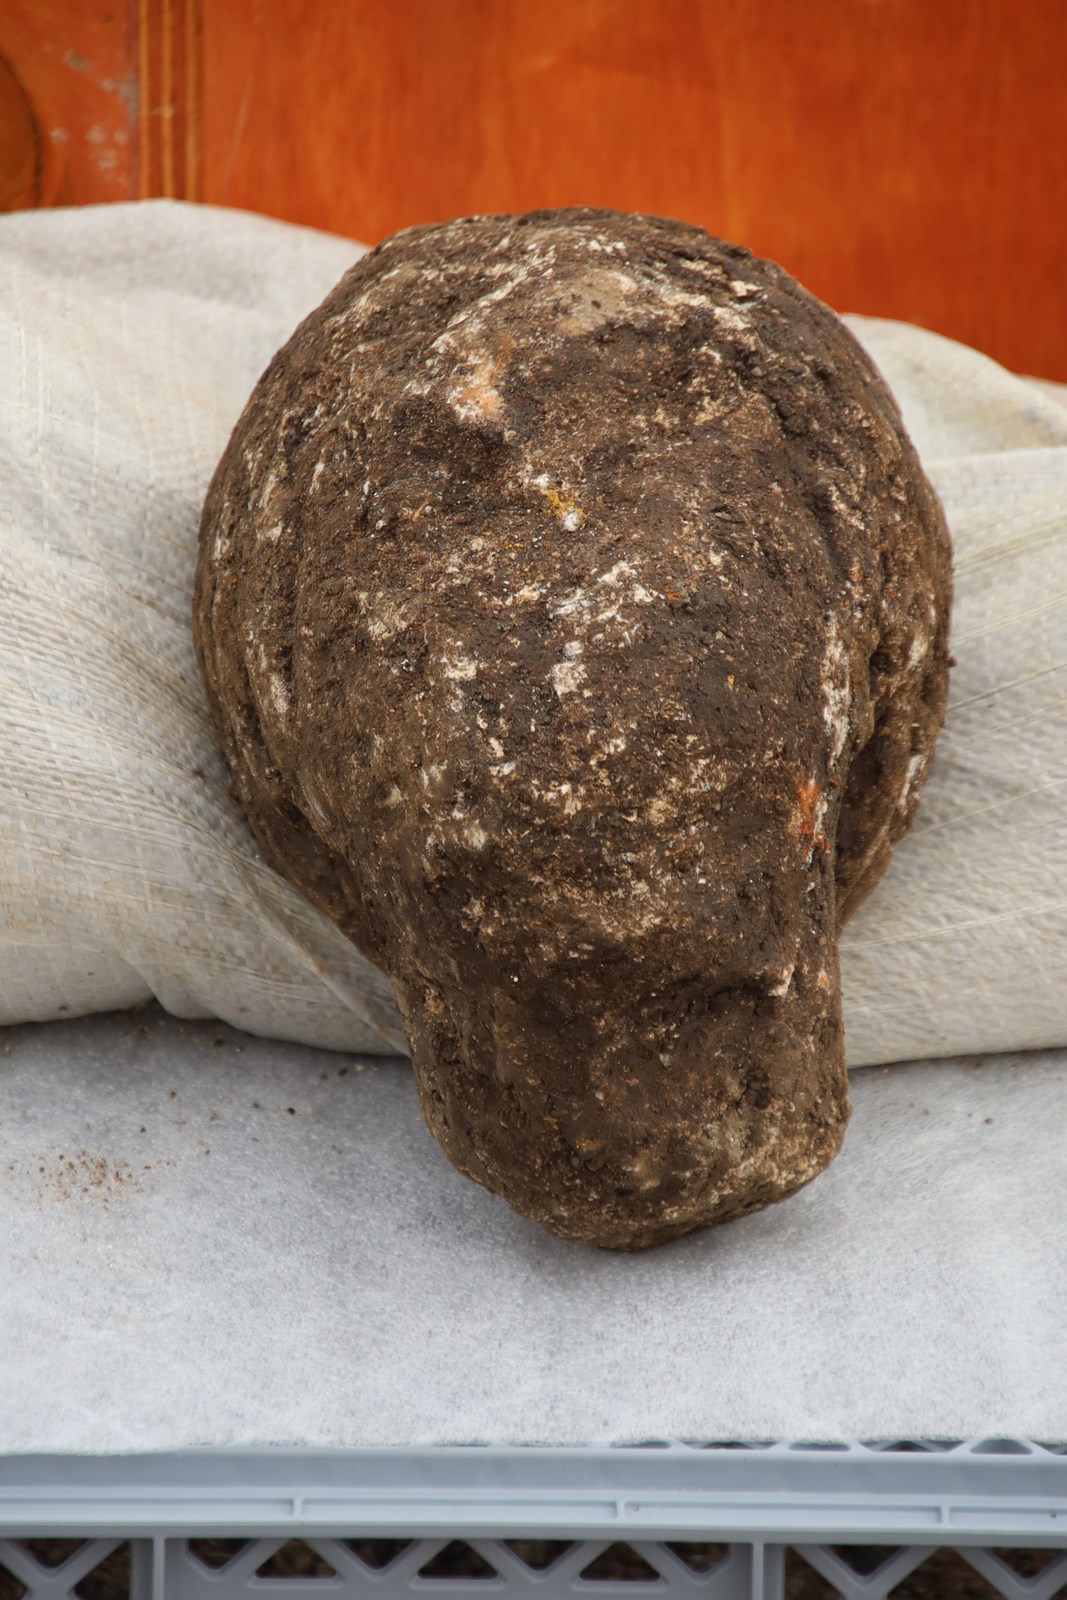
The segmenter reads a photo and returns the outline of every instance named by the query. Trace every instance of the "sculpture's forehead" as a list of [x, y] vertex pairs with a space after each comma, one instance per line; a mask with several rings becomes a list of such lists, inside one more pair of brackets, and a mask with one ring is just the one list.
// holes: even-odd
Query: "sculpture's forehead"
[[557, 219], [524, 227], [515, 219], [478, 219], [398, 236], [353, 274], [350, 300], [343, 313], [353, 333], [380, 317], [384, 308], [403, 300], [408, 334], [417, 342], [429, 337], [444, 356], [462, 359], [475, 348], [509, 338], [514, 357], [526, 342], [540, 348], [606, 327], [639, 327], [647, 334], [679, 332], [695, 320], [720, 319], [725, 330], [739, 335], [749, 329], [751, 309], [775, 286], [775, 268], [734, 251], [701, 234], [691, 248], [690, 230], [649, 227], [644, 233], [634, 230], [632, 220], [594, 212], [578, 223]]
[[[760, 531], [769, 544], [787, 503], [803, 517], [808, 492], [797, 483], [798, 451], [783, 429], [781, 396], [767, 392], [766, 377], [783, 359], [782, 309], [774, 302], [767, 263], [734, 277], [740, 266], [692, 250], [673, 256], [662, 240], [620, 238], [596, 216], [588, 227], [519, 227], [510, 219], [463, 230], [460, 224], [403, 237], [349, 281], [314, 350], [325, 401], [315, 426], [323, 440], [336, 419], [342, 433], [360, 430], [369, 489], [393, 500], [416, 485], [452, 565], [468, 560], [472, 535], [479, 538], [477, 567], [533, 540], [547, 581], [557, 564], [569, 590], [581, 577], [596, 583], [611, 568], [597, 553], [598, 538], [647, 540], [649, 557], [704, 570], [704, 533], [713, 517]], [[816, 382], [810, 397], [813, 427], [826, 426], [826, 402]], [[569, 562], [547, 536], [553, 525], [573, 545]], [[807, 369], [792, 351], [793, 380], [803, 388]], [[795, 394], [793, 408], [803, 412], [807, 397]], [[712, 539], [708, 559], [719, 566]], [[771, 287], [757, 286], [760, 269]]]
[[[435, 514], [462, 525], [471, 517], [470, 491], [478, 484], [478, 518], [484, 522], [501, 494], [538, 501], [573, 535], [591, 523], [593, 502], [609, 499], [645, 518], [702, 523], [727, 511], [737, 524], [773, 521], [783, 500], [811, 505], [811, 440], [828, 441], [855, 423], [824, 385], [827, 328], [792, 304], [777, 268], [682, 227], [596, 212], [523, 225], [520, 219], [485, 219], [410, 232], [358, 265], [333, 298], [313, 344], [320, 436], [333, 425], [362, 434], [369, 485], [382, 491], [417, 474]], [[843, 501], [862, 492], [862, 450], [831, 452], [826, 464], [833, 477], [852, 477]]]

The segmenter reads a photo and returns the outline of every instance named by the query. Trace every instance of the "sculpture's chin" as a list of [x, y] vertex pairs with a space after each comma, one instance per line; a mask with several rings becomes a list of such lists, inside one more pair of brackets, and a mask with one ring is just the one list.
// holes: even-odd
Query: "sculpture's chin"
[[804, 1187], [830, 1163], [840, 1147], [850, 1112], [836, 982], [830, 990], [814, 988], [806, 1003], [739, 985], [731, 990], [687, 986], [675, 1013], [641, 1005], [599, 1017], [595, 1028], [572, 1029], [546, 1018], [544, 1001], [531, 1010], [504, 994], [480, 997], [476, 1010], [462, 991], [451, 997], [398, 985], [422, 1107], [430, 1129], [456, 1167], [561, 1239], [621, 1250], [640, 1250], [764, 1208]]

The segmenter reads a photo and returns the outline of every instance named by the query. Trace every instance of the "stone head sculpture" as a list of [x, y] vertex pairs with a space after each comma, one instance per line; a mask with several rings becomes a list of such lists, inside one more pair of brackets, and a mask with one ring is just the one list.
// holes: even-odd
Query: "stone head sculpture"
[[946, 701], [950, 555], [944, 520], [885, 385], [843, 325], [778, 267], [679, 223], [596, 210], [472, 218], [397, 234], [359, 262], [273, 361], [250, 400], [215, 475], [203, 516], [195, 620], [200, 662], [240, 798], [267, 856], [390, 975], [402, 1010], [423, 1109], [436, 1139], [459, 1168], [564, 1238], [633, 1249], [762, 1207], [810, 1181], [837, 1151], [848, 1115], [836, 948], [839, 925], [876, 882], [913, 815]]

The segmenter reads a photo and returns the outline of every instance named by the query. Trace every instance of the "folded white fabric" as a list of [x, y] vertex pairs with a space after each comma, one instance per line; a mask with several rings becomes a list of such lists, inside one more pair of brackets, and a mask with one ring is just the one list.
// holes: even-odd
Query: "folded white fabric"
[[265, 864], [230, 790], [199, 684], [191, 636], [191, 593], [200, 507], [211, 472], [249, 392], [276, 347], [359, 254], [361, 246], [244, 214], [155, 203], [16, 215], [0, 220], [0, 949], [0, 1023], [125, 1007], [154, 996], [179, 1017], [216, 1016], [259, 1034], [372, 1053], [404, 1050], [390, 985], [331, 924]]
[[841, 952], [847, 1047], [850, 1065], [970, 1053], [1033, 1049], [1067, 1043], [1067, 388], [1019, 379], [975, 351], [907, 325], [847, 317], [893, 389], [928, 474], [942, 499], [952, 534], [956, 591], [951, 646], [956, 659], [946, 720], [915, 827], [898, 846], [886, 877], [844, 931]]
[[[0, 1023], [124, 1007], [154, 995], [177, 1016], [218, 1016], [247, 1031], [341, 1049], [387, 1053], [405, 1048], [388, 981], [264, 863], [229, 789], [200, 688], [191, 644], [190, 599], [200, 501], [229, 432], [265, 362], [360, 252], [359, 245], [241, 213], [160, 203], [14, 215], [0, 221]], [[850, 1062], [854, 1064], [1067, 1042], [1067, 409], [1054, 387], [1018, 380], [975, 352], [911, 327], [856, 318], [850, 323], [886, 374], [949, 516], [956, 548], [955, 671], [949, 716], [917, 826], [842, 943]]]

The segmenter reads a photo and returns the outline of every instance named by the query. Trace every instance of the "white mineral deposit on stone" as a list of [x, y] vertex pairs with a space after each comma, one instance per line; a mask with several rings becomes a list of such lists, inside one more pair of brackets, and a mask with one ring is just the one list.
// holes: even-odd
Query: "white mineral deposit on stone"
[[277, 672], [270, 672], [270, 689], [272, 702], [280, 717], [284, 719], [288, 713], [290, 706], [289, 696], [282, 676]]
[[564, 660], [557, 663], [551, 668], [550, 677], [558, 698], [577, 690], [586, 676], [586, 668], [579, 658], [582, 653], [581, 641], [571, 640], [564, 647]]
[[837, 631], [836, 621], [831, 619], [823, 665], [823, 693], [825, 701], [823, 716], [829, 740], [831, 765], [836, 765], [840, 758], [849, 734], [851, 698], [847, 653]]
[[727, 329], [738, 332], [747, 330], [749, 325], [746, 317], [736, 310], [730, 307], [715, 307], [712, 312], [716, 319]]
[[451, 680], [464, 681], [472, 680], [477, 676], [478, 668], [478, 662], [467, 656], [446, 654], [442, 657], [445, 676]]

